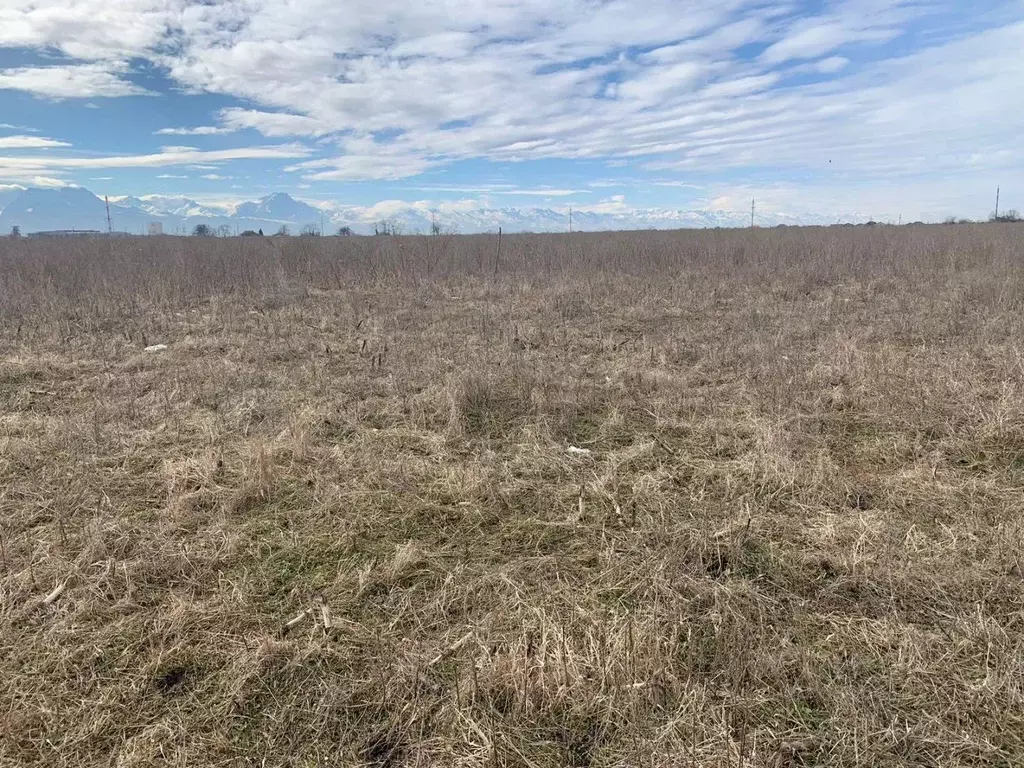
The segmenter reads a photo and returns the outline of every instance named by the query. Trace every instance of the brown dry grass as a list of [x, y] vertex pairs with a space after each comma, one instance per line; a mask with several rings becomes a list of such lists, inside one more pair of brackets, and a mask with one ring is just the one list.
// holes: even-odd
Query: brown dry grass
[[373, 766], [1011, 766], [1024, 764], [1024, 367], [1024, 227], [1005, 226], [505, 237], [496, 278], [492, 237], [0, 243], [0, 764], [62, 766], [364, 765]]

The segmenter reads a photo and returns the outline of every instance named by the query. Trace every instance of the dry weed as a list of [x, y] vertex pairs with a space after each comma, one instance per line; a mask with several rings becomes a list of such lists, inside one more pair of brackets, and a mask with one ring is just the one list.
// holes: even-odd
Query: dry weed
[[0, 242], [0, 764], [62, 766], [364, 765], [369, 766], [1010, 766], [1024, 764], [1024, 365], [1024, 229], [1010, 225], [506, 237], [498, 275], [488, 237]]

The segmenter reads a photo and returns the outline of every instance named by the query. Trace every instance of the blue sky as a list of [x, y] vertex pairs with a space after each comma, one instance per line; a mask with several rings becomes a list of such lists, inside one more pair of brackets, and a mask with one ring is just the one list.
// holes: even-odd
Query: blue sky
[[394, 210], [402, 205], [572, 208], [609, 212], [661, 208], [742, 211], [757, 197], [759, 209], [792, 215], [924, 219], [987, 215], [999, 183], [1006, 203], [1024, 209], [1024, 1], [822, 0], [803, 2], [629, 0], [420, 0], [225, 0], [215, 3], [180, 0], [7, 0], [0, 8], [0, 187], [76, 184], [108, 195], [181, 195], [224, 206], [281, 190], [312, 202]]

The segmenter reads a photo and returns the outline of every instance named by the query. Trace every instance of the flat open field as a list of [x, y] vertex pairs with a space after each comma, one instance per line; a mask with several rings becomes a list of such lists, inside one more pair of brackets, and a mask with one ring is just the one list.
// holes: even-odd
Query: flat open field
[[530, 236], [497, 237], [240, 239], [0, 240], [0, 765], [7, 766], [771, 766], [1021, 766], [1024, 752], [1024, 225], [982, 225]]

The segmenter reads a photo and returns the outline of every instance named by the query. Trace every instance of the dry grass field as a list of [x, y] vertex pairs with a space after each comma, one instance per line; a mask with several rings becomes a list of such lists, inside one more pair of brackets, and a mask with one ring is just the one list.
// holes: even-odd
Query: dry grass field
[[493, 237], [0, 240], [0, 766], [579, 766], [1022, 766], [1024, 750], [1024, 226], [977, 225], [532, 236]]

